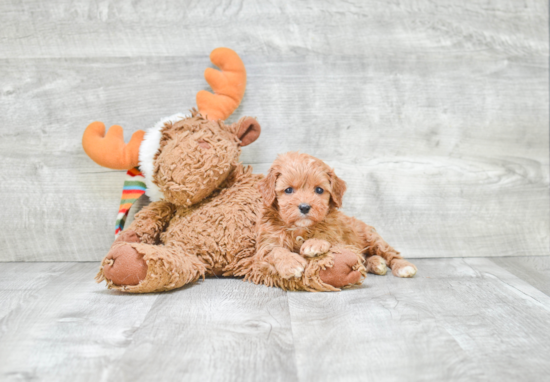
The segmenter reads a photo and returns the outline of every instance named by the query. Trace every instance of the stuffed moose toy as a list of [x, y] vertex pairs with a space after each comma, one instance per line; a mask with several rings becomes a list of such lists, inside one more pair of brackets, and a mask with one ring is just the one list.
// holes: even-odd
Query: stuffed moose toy
[[[307, 258], [303, 272], [292, 277], [282, 277], [256, 256], [257, 228], [263, 201], [257, 186], [264, 176], [252, 174], [252, 168], [239, 163], [241, 148], [254, 142], [259, 136], [262, 128], [254, 118], [245, 117], [232, 124], [225, 124], [224, 120], [238, 107], [245, 92], [246, 74], [244, 64], [236, 53], [226, 48], [218, 48], [211, 53], [210, 59], [221, 71], [208, 67], [204, 75], [215, 94], [203, 90], [198, 93], [196, 99], [198, 110], [192, 109], [190, 117], [179, 114], [163, 119], [146, 132], [140, 130], [134, 133], [129, 143], [125, 145], [121, 126], [112, 126], [106, 134], [104, 123], [94, 121], [85, 130], [82, 141], [83, 147], [88, 156], [103, 167], [142, 172], [151, 203], [138, 213], [129, 227], [119, 233], [110, 250], [102, 261], [96, 282], [106, 281], [108, 288], [131, 293], [142, 293], [172, 290], [207, 276], [238, 276], [258, 284], [280, 287], [287, 290], [328, 291], [361, 283], [366, 273], [361, 256], [346, 257], [335, 251], [319, 257]], [[333, 281], [345, 279], [352, 271], [360, 275], [347, 285]]]

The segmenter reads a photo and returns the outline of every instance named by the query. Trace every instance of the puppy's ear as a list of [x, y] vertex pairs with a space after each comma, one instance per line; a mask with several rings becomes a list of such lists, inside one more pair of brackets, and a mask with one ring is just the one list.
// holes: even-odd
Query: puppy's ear
[[336, 176], [333, 169], [328, 172], [329, 179], [331, 186], [331, 203], [335, 208], [339, 208], [342, 206], [342, 202], [343, 196], [346, 190], [346, 184], [343, 180]]
[[276, 194], [275, 187], [276, 181], [280, 173], [276, 167], [272, 166], [269, 171], [266, 177], [258, 183], [258, 189], [262, 197], [264, 204], [269, 207], [269, 206], [273, 205], [276, 199]]
[[237, 122], [236, 134], [241, 142], [240, 146], [246, 146], [252, 143], [257, 140], [260, 135], [261, 131], [261, 127], [255, 118], [249, 117], [245, 117]]

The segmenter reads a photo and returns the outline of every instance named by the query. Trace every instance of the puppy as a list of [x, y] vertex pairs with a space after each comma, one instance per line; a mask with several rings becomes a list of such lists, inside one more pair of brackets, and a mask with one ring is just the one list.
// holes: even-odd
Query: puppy
[[[367, 272], [384, 276], [389, 266], [396, 277], [413, 277], [417, 270], [415, 266], [401, 257], [398, 252], [385, 242], [374, 228], [352, 217], [347, 216], [338, 210], [342, 204], [342, 198], [346, 189], [346, 183], [336, 176], [333, 169], [322, 161], [309, 155], [296, 152], [291, 152], [278, 156], [266, 176], [259, 184], [259, 190], [263, 198], [263, 205], [259, 222], [257, 252], [263, 259], [271, 264], [283, 279], [300, 278], [307, 263], [305, 259], [326, 254], [334, 247], [343, 245], [353, 247], [363, 255]], [[361, 275], [357, 272], [357, 280], [352, 278], [338, 287], [356, 283]]]

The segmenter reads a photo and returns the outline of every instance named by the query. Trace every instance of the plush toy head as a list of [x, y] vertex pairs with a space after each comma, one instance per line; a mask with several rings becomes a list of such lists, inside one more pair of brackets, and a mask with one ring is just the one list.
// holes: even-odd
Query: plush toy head
[[147, 193], [153, 201], [164, 200], [180, 206], [190, 206], [200, 201], [209, 195], [226, 179], [238, 162], [241, 146], [245, 146], [253, 142], [260, 136], [261, 127], [254, 118], [246, 117], [233, 124], [227, 125], [223, 122], [238, 106], [244, 94], [246, 82], [246, 73], [243, 63], [235, 52], [226, 48], [218, 48], [211, 53], [210, 60], [222, 70], [207, 68], [204, 76], [216, 94], [201, 90], [197, 95], [198, 112], [193, 109], [190, 117], [179, 114], [163, 119], [147, 132], [136, 131], [128, 144], [124, 143], [121, 126], [112, 126], [105, 136], [105, 125], [99, 121], [89, 125], [84, 133], [82, 143], [85, 151], [97, 164], [114, 169], [130, 169], [139, 165], [147, 186]]
[[[223, 121], [211, 121], [205, 118], [200, 114], [194, 112], [191, 117], [172, 123], [166, 123], [161, 130], [160, 144], [153, 161], [152, 181], [162, 195], [163, 199], [174, 204], [182, 206], [190, 206], [202, 200], [213, 192], [227, 177], [236, 166], [241, 152], [240, 147], [251, 143], [259, 136], [260, 126], [254, 118], [248, 117], [243, 118], [238, 122], [227, 126]], [[141, 160], [146, 155], [140, 155]], [[144, 170], [146, 180], [148, 175]]]

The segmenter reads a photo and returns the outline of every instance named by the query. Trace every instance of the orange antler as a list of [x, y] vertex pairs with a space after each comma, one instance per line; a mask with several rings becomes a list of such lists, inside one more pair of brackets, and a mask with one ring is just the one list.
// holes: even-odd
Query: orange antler
[[84, 150], [88, 156], [98, 164], [104, 167], [121, 170], [136, 167], [139, 163], [139, 148], [143, 139], [145, 132], [141, 130], [136, 131], [132, 136], [129, 143], [125, 144], [123, 136], [123, 128], [117, 125], [112, 126], [105, 136], [105, 125], [101, 122], [92, 122], [86, 129], [83, 135], [82, 144]]
[[230, 116], [239, 105], [244, 95], [246, 84], [246, 71], [243, 63], [239, 56], [232, 50], [227, 48], [216, 48], [210, 55], [211, 62], [221, 69], [220, 71], [210, 68], [206, 69], [204, 75], [206, 80], [213, 90], [215, 94], [209, 92], [204, 90], [198, 92], [196, 97], [197, 105], [201, 114], [206, 115], [209, 120], [224, 120]]

